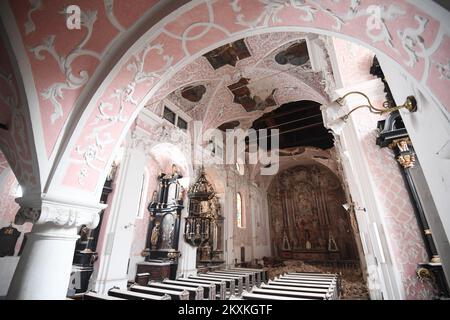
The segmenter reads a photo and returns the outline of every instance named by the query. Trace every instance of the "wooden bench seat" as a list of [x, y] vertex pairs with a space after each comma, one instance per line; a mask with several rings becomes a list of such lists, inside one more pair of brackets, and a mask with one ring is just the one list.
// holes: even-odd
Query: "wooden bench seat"
[[292, 283], [295, 284], [301, 284], [309, 286], [328, 288], [331, 285], [329, 284], [319, 282], [303, 281], [300, 280], [284, 279], [277, 278], [273, 280], [269, 280], [269, 284], [271, 282]]
[[262, 294], [258, 294], [253, 292], [249, 293], [246, 292], [242, 294], [241, 299], [244, 300], [310, 300], [312, 299], [296, 297], [288, 296], [276, 295]]
[[249, 277], [249, 287], [258, 286], [260, 285], [260, 274], [256, 272], [252, 271], [247, 271], [228, 269], [225, 269], [217, 271], [221, 271], [229, 273], [238, 274], [248, 275]]
[[162, 293], [164, 294], [156, 294], [149, 292], [136, 292], [118, 289], [113, 288], [108, 291], [109, 296], [121, 298], [129, 300], [170, 300], [172, 296]]
[[106, 295], [93, 292], [88, 292], [84, 294], [83, 295], [82, 300], [125, 300], [127, 299], [111, 296]]
[[327, 289], [332, 296], [333, 299], [338, 299], [339, 295], [339, 290], [337, 286], [336, 282], [330, 283], [328, 284], [320, 282], [314, 282], [297, 280], [287, 279], [273, 279], [275, 280], [270, 280], [268, 283], [270, 284], [286, 286], [305, 287], [323, 289]]
[[196, 279], [184, 278], [178, 278], [177, 281], [181, 281], [182, 282], [195, 284], [214, 285], [215, 287], [215, 291], [217, 296], [216, 298], [220, 300], [225, 300], [226, 298], [226, 282], [224, 281], [207, 280], [207, 279], [200, 280]]
[[316, 299], [324, 300], [328, 299], [328, 295], [326, 294], [317, 293], [300, 291], [278, 290], [273, 289], [269, 289], [255, 288], [252, 292], [252, 293], [259, 294], [278, 295], [283, 296], [288, 296], [301, 298]]
[[236, 270], [244, 270], [257, 272], [259, 274], [261, 282], [267, 282], [269, 279], [268, 275], [268, 271], [263, 269], [252, 268], [234, 267], [229, 269]]
[[189, 300], [189, 292], [186, 290], [182, 291], [176, 290], [172, 290], [159, 288], [143, 286], [136, 285], [132, 285], [129, 289], [133, 292], [148, 294], [153, 295], [167, 295], [173, 300]]
[[203, 300], [204, 293], [204, 289], [202, 287], [198, 286], [194, 288], [177, 285], [158, 282], [152, 281], [150, 281], [146, 287], [155, 288], [167, 289], [177, 291], [188, 291], [189, 293], [189, 299], [192, 300]]
[[302, 291], [309, 292], [322, 293], [327, 294], [325, 293], [330, 293], [330, 289], [328, 288], [319, 288], [304, 286], [293, 286], [274, 283], [271, 283], [267, 284], [262, 284], [260, 288], [263, 289], [287, 290], [294, 291]]
[[230, 294], [233, 295], [238, 295], [242, 294], [243, 289], [242, 284], [242, 278], [240, 277], [231, 276], [223, 275], [219, 275], [207, 273], [208, 274], [198, 274], [197, 277], [203, 278], [207, 278], [219, 280], [227, 280], [231, 282], [232, 286], [230, 285], [226, 285], [228, 286], [226, 287], [230, 289]]
[[228, 292], [228, 297], [236, 295], [235, 283], [234, 279], [225, 278], [209, 277], [205, 274], [204, 273], [201, 277], [201, 273], [195, 276], [189, 276], [188, 279], [199, 280], [225, 282], [226, 289]]
[[224, 269], [228, 271], [239, 272], [251, 273], [253, 279], [253, 283], [252, 286], [256, 285], [257, 286], [259, 287], [261, 285], [262, 281], [262, 273], [254, 270], [245, 270], [235, 268], [231, 268], [227, 269]]
[[216, 288], [215, 284], [208, 284], [190, 283], [177, 280], [164, 279], [162, 283], [167, 284], [177, 285], [183, 287], [195, 288], [202, 287], [204, 292], [203, 299], [210, 300], [215, 300], [216, 298]]
[[244, 290], [250, 291], [253, 286], [252, 281], [253, 280], [250, 273], [235, 272], [227, 270], [217, 270], [212, 273], [217, 274], [223, 274], [227, 275], [236, 276], [242, 277], [243, 285]]
[[[218, 273], [212, 272], [208, 272], [204, 275], [215, 277], [229, 279], [234, 279], [235, 282], [236, 294], [237, 295], [243, 294], [242, 293], [244, 289], [244, 281], [245, 283], [244, 277], [238, 275]], [[200, 277], [203, 274], [199, 274]]]
[[315, 277], [308, 277], [292, 275], [282, 275], [281, 278], [297, 279], [298, 280], [312, 281], [328, 283], [334, 282], [337, 280], [334, 278], [328, 278], [330, 279]]

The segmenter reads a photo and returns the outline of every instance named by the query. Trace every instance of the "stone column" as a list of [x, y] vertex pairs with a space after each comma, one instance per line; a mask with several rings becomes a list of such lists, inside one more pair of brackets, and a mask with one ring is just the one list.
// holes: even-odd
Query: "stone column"
[[76, 240], [78, 239], [77, 226], [86, 225], [90, 228], [95, 228], [100, 220], [98, 214], [105, 205], [88, 206], [71, 203], [66, 203], [60, 200], [56, 200], [44, 197], [36, 202], [32, 207], [25, 207], [23, 203], [16, 217], [16, 224], [22, 224], [26, 222], [34, 222], [32, 232], [28, 236], [26, 244], [13, 277], [7, 296], [11, 300], [36, 300], [43, 299], [48, 300], [65, 299], [69, 283]]
[[126, 289], [128, 278], [127, 272], [134, 232], [134, 227], [135, 221], [139, 208], [139, 202], [145, 165], [147, 160], [146, 151], [146, 135], [138, 130], [135, 130], [132, 135], [128, 136], [127, 146], [122, 163], [119, 164], [118, 178], [115, 184], [115, 190], [109, 210], [105, 214], [103, 222], [105, 228], [102, 233], [103, 237], [103, 245], [99, 255], [98, 267], [92, 277], [90, 286], [96, 291], [100, 293], [105, 293], [111, 288], [115, 286]]

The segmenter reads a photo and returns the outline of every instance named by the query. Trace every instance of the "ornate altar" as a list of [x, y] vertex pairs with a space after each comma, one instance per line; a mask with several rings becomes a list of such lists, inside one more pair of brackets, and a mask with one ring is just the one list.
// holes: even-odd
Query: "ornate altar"
[[207, 180], [205, 174], [203, 167], [200, 175], [197, 180], [191, 187], [188, 192], [189, 202], [189, 215], [186, 219], [184, 234], [185, 241], [190, 244], [198, 247], [197, 254], [197, 267], [204, 267], [210, 265], [223, 264], [223, 225], [224, 219], [221, 213], [221, 207], [217, 196], [212, 186]]
[[[146, 257], [146, 263], [138, 264], [137, 273], [145, 272], [149, 272], [152, 279], [152, 275], [161, 274], [161, 271], [155, 272], [154, 268], [161, 269], [158, 267], [165, 268], [164, 275], [172, 279], [175, 279], [178, 263], [178, 258], [180, 255], [178, 248], [180, 217], [183, 206], [183, 191], [181, 186], [178, 181], [182, 176], [175, 165], [172, 165], [172, 174], [161, 173], [158, 177], [159, 183], [158, 190], [154, 192], [152, 199], [148, 207], [150, 215], [150, 221], [148, 231], [146, 248], [143, 253]], [[156, 279], [151, 280], [161, 280], [159, 275]]]

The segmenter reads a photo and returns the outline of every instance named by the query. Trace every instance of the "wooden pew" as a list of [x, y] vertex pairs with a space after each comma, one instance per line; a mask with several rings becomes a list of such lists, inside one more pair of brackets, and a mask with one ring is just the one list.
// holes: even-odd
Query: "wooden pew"
[[160, 282], [150, 281], [147, 286], [147, 287], [154, 288], [167, 289], [177, 291], [188, 291], [189, 293], [189, 299], [192, 300], [203, 300], [204, 293], [204, 289], [199, 286], [194, 287], [196, 288], [182, 286], [178, 285], [162, 283]]
[[241, 297], [241, 300], [311, 300], [311, 299], [296, 297], [289, 296], [275, 295], [263, 294], [259, 294], [252, 292], [250, 293], [244, 292]]
[[242, 276], [234, 275], [221, 274], [219, 273], [209, 272], [205, 274], [198, 274], [198, 276], [203, 277], [210, 277], [220, 279], [230, 279], [234, 281], [236, 291], [231, 295], [241, 295], [243, 291], [243, 278]]
[[234, 279], [219, 278], [213, 277], [209, 277], [205, 274], [201, 277], [199, 273], [198, 275], [194, 276], [188, 276], [188, 278], [193, 280], [210, 281], [225, 282], [225, 286], [226, 290], [228, 293], [228, 297], [235, 295], [235, 283]]
[[215, 291], [217, 295], [216, 299], [223, 300], [227, 299], [226, 298], [226, 283], [225, 281], [207, 280], [206, 279], [200, 280], [197, 279], [183, 278], [184, 277], [176, 279], [179, 281], [196, 284], [206, 284], [206, 285], [210, 284], [215, 286]]
[[227, 270], [235, 272], [247, 272], [251, 274], [253, 279], [253, 286], [255, 285], [259, 287], [261, 285], [262, 281], [262, 273], [258, 271], [254, 270], [244, 270], [237, 268], [228, 268], [230, 269], [225, 269]]
[[249, 275], [249, 287], [258, 286], [259, 288], [260, 282], [260, 274], [256, 272], [252, 271], [243, 270], [225, 269], [221, 270], [218, 270], [218, 272], [220, 271], [229, 272], [237, 274], [244, 274]]
[[229, 269], [243, 270], [246, 270], [258, 272], [260, 275], [261, 282], [265, 282], [265, 283], [269, 280], [268, 271], [263, 269], [251, 268], [236, 267], [232, 268]]
[[269, 284], [272, 284], [288, 286], [307, 287], [311, 288], [328, 289], [329, 292], [332, 293], [333, 299], [338, 299], [339, 295], [339, 290], [338, 290], [336, 282], [326, 283], [321, 282], [307, 281], [292, 279], [282, 279], [284, 278], [277, 279], [272, 280], [269, 281]]
[[243, 285], [243, 289], [249, 291], [251, 291], [251, 289], [253, 286], [253, 280], [250, 273], [238, 272], [231, 271], [227, 270], [223, 270], [221, 269], [213, 272], [213, 274], [222, 274], [226, 275], [237, 276], [242, 277]]
[[325, 283], [336, 282], [337, 279], [335, 278], [325, 278], [306, 276], [302, 276], [286, 274], [281, 276], [283, 278], [287, 278], [300, 280], [311, 281], [323, 282]]
[[165, 284], [169, 284], [181, 286], [183, 287], [196, 288], [200, 287], [203, 288], [204, 294], [203, 299], [210, 300], [216, 300], [216, 288], [215, 284], [207, 284], [193, 283], [185, 282], [177, 280], [164, 279], [163, 282]]
[[293, 279], [285, 278], [276, 278], [272, 280], [269, 280], [269, 284], [272, 281], [288, 283], [292, 283], [303, 284], [303, 285], [319, 287], [327, 288], [331, 285], [327, 283], [326, 283], [310, 281], [305, 281]]
[[333, 278], [337, 276], [337, 274], [326, 274], [322, 273], [304, 272], [289, 272], [289, 274], [298, 275], [304, 275], [308, 276], [308, 275], [312, 276], [329, 277]]
[[215, 275], [205, 274], [198, 273], [197, 276], [189, 276], [189, 278], [205, 279], [218, 280], [226, 281], [227, 285], [227, 289], [231, 295], [235, 296], [236, 295], [240, 295], [242, 292], [242, 282], [240, 282], [240, 290], [238, 285], [237, 287], [236, 284], [236, 278], [219, 276]]
[[140, 292], [135, 292], [124, 290], [122, 290], [117, 288], [113, 288], [108, 291], [109, 296], [121, 298], [129, 300], [169, 300], [172, 298], [167, 294], [154, 294], [154, 292], [144, 292], [146, 293]]
[[130, 286], [129, 290], [133, 292], [146, 294], [155, 295], [167, 295], [173, 300], [189, 300], [189, 292], [186, 290], [182, 291], [176, 290], [172, 290], [159, 288], [143, 286], [135, 285], [131, 285], [133, 286]]
[[280, 290], [270, 289], [254, 288], [252, 292], [252, 293], [266, 295], [271, 295], [275, 296], [277, 295], [289, 297], [312, 299], [325, 300], [329, 299], [328, 298], [328, 294], [315, 293], [311, 292], [300, 291]]
[[145, 286], [150, 280], [150, 274], [148, 273], [137, 273], [135, 279], [135, 283]]
[[106, 295], [93, 292], [88, 292], [84, 294], [83, 295], [82, 300], [124, 300], [126, 299], [122, 298], [111, 296]]
[[324, 299], [326, 300], [330, 299], [334, 299], [334, 296], [332, 290], [331, 292], [329, 288], [313, 288], [309, 287], [291, 286], [286, 286], [274, 284], [264, 284], [259, 288], [262, 289], [277, 290], [288, 291], [301, 292], [317, 294], [324, 295]]

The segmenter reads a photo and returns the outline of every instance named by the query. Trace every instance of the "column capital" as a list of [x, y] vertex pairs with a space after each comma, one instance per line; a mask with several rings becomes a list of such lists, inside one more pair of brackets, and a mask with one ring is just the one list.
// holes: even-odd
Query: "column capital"
[[40, 224], [51, 223], [57, 226], [64, 227], [71, 227], [85, 225], [91, 229], [96, 228], [99, 222], [99, 212], [107, 206], [106, 204], [86, 204], [81, 202], [77, 203], [72, 201], [65, 201], [62, 199], [57, 199], [51, 198], [43, 194], [41, 197], [27, 198], [20, 198], [15, 200], [20, 204], [21, 207], [16, 215], [15, 223], [19, 225], [29, 222], [36, 224]]

